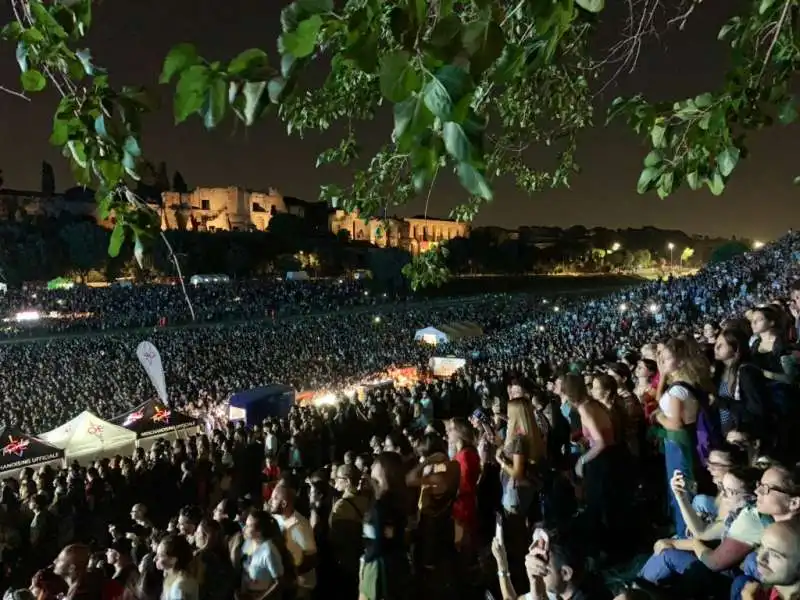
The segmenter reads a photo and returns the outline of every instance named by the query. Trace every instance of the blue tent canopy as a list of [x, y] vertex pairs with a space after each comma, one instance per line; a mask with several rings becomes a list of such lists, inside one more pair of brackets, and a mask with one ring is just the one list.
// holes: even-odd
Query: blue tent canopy
[[229, 419], [233, 421], [238, 420], [244, 420], [247, 425], [260, 424], [265, 418], [272, 417], [284, 418], [288, 416], [291, 407], [295, 400], [295, 392], [292, 387], [280, 384], [269, 385], [235, 393], [230, 397], [230, 404]]

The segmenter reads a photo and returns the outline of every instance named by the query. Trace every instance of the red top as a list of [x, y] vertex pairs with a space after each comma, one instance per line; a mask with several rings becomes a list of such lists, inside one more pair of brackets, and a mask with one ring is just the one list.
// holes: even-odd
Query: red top
[[458, 463], [460, 468], [460, 479], [458, 495], [453, 505], [453, 516], [465, 529], [474, 532], [477, 527], [477, 487], [479, 478], [481, 474], [481, 465], [479, 455], [473, 447], [464, 447], [456, 454], [455, 459]]

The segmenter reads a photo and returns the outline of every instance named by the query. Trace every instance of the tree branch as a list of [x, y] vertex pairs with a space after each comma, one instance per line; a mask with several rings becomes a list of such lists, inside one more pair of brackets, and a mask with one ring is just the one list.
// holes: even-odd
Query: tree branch
[[0, 86], [0, 93], [5, 93], [19, 98], [28, 102], [30, 102], [30, 98], [22, 92], [11, 89], [4, 86]]

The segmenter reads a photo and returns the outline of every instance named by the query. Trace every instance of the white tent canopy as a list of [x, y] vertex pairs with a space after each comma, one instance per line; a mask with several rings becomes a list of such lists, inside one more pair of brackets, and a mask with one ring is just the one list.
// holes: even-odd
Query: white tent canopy
[[83, 457], [90, 455], [99, 458], [105, 455], [132, 451], [135, 446], [137, 437], [136, 433], [125, 428], [111, 423], [100, 418], [89, 411], [85, 411], [70, 421], [53, 430], [38, 436], [43, 440], [52, 445], [64, 450], [66, 459]]
[[445, 325], [424, 327], [415, 333], [415, 340], [435, 345], [442, 344], [462, 339], [474, 337], [479, 337], [483, 335], [483, 331], [481, 327], [474, 322], [458, 322]]

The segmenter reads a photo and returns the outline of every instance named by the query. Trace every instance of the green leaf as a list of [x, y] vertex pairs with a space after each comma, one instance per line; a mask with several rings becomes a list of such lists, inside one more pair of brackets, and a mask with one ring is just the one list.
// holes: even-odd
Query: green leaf
[[31, 69], [21, 74], [20, 78], [23, 89], [28, 92], [38, 92], [44, 89], [46, 83], [46, 79], [39, 71]]
[[46, 6], [42, 1], [36, 1], [28, 4], [33, 18], [37, 27], [49, 36], [58, 38], [62, 40], [68, 37], [66, 30], [62, 27], [50, 12], [52, 5]]
[[122, 222], [117, 222], [110, 237], [108, 249], [108, 255], [113, 258], [118, 256], [125, 238], [125, 230]]
[[248, 82], [244, 84], [243, 93], [244, 93], [245, 103], [243, 112], [245, 124], [249, 126], [253, 124], [256, 118], [258, 109], [262, 95], [267, 87], [267, 82]]
[[497, 82], [502, 84], [512, 80], [518, 76], [525, 65], [525, 52], [521, 47], [515, 44], [507, 43], [504, 47], [498, 60], [495, 65], [493, 73], [493, 79]]
[[393, 135], [393, 139], [401, 152], [411, 152], [419, 143], [419, 137], [425, 135], [434, 122], [434, 116], [426, 106], [420, 93], [415, 95], [401, 103], [396, 104], [394, 114], [395, 119]]
[[657, 192], [660, 198], [663, 199], [667, 197], [672, 193], [674, 180], [674, 176], [671, 171], [663, 174], [659, 181]]
[[694, 102], [695, 106], [699, 109], [703, 109], [707, 108], [712, 105], [713, 101], [713, 96], [709, 93], [704, 93], [695, 97]]
[[482, 174], [470, 163], [462, 162], [457, 166], [457, 172], [459, 180], [464, 188], [472, 195], [489, 201], [492, 200], [492, 191]]
[[392, 139], [397, 143], [405, 134], [411, 124], [417, 104], [419, 103], [419, 96], [415, 95], [402, 102], [396, 103], [393, 108], [394, 120], [394, 127], [392, 135]]
[[186, 120], [189, 116], [198, 112], [203, 108], [206, 100], [206, 94], [209, 84], [209, 72], [206, 66], [200, 65], [194, 65], [183, 71], [177, 84], [174, 105], [175, 120], [176, 124], [180, 123]]
[[437, 21], [430, 35], [430, 43], [434, 48], [442, 49], [447, 47], [461, 34], [462, 28], [462, 23], [458, 16], [450, 15]]
[[654, 167], [647, 167], [641, 173], [637, 185], [637, 191], [639, 194], [643, 194], [647, 191], [654, 180], [659, 177], [662, 170]]
[[311, 55], [314, 51], [319, 33], [323, 24], [322, 18], [318, 15], [314, 15], [309, 18], [304, 20], [299, 23], [295, 31], [285, 33], [281, 36], [280, 41], [285, 51], [297, 58], [303, 58]]
[[724, 191], [725, 187], [725, 183], [723, 178], [719, 171], [715, 171], [712, 178], [707, 181], [709, 189], [713, 195], [717, 196], [721, 195]]
[[477, 77], [494, 64], [501, 55], [505, 45], [504, 33], [498, 24], [492, 20], [478, 20], [467, 25], [462, 36], [463, 45], [470, 57], [470, 71], [473, 76]]
[[763, 15], [766, 12], [772, 7], [775, 2], [775, 0], [761, 0], [759, 7], [759, 14]]
[[159, 82], [163, 84], [169, 83], [174, 76], [191, 67], [197, 65], [200, 60], [194, 45], [187, 43], [183, 43], [177, 45], [171, 49], [165, 59]]
[[123, 147], [125, 152], [136, 158], [140, 157], [142, 153], [139, 143], [136, 137], [132, 136], [128, 136], [125, 140], [124, 146]]
[[782, 106], [779, 112], [779, 120], [782, 124], [787, 125], [792, 123], [798, 118], [797, 103], [795, 97], [791, 96]]
[[666, 129], [662, 124], [656, 124], [651, 128], [651, 132], [650, 132], [652, 144], [655, 148], [659, 148], [664, 147], [665, 143], [665, 139]]
[[662, 163], [663, 158], [661, 152], [656, 150], [652, 150], [646, 157], [644, 161], [644, 167], [653, 167], [658, 165]]
[[689, 172], [686, 176], [686, 181], [691, 190], [695, 191], [699, 189], [702, 183], [699, 176], [697, 172], [693, 171], [694, 172]]
[[263, 50], [256, 48], [251, 48], [242, 52], [231, 61], [228, 66], [228, 73], [232, 75], [239, 76], [249, 71], [254, 70], [259, 71], [268, 66], [268, 56]]
[[410, 61], [410, 54], [405, 51], [399, 51], [382, 57], [380, 72], [380, 87], [382, 95], [393, 103], [401, 102], [408, 98], [412, 92], [418, 91], [420, 84], [420, 79]]
[[409, 0], [410, 9], [413, 13], [415, 20], [416, 24], [418, 25], [422, 24], [425, 20], [427, 16], [428, 12], [428, 7], [427, 0]]
[[58, 117], [58, 115], [55, 115], [53, 121], [53, 127], [50, 139], [50, 144], [57, 146], [62, 146], [67, 143], [69, 136], [69, 124], [67, 120]]
[[279, 103], [287, 82], [283, 77], [275, 77], [268, 82], [268, 93], [270, 101], [275, 104]]
[[717, 163], [719, 171], [723, 178], [727, 178], [734, 170], [740, 158], [740, 150], [734, 146], [728, 146], [717, 158]]
[[717, 40], [721, 41], [725, 39], [731, 31], [733, 31], [735, 27], [738, 23], [738, 21], [732, 20], [730, 22], [721, 27], [718, 33]]
[[605, 2], [604, 0], [575, 0], [575, 2], [578, 6], [587, 11], [593, 13], [597, 13], [601, 12], [604, 8]]
[[225, 79], [221, 77], [216, 77], [211, 83], [208, 89], [205, 107], [204, 124], [207, 129], [212, 129], [222, 121], [227, 107], [227, 87]]
[[280, 16], [281, 27], [283, 32], [290, 32], [296, 30], [302, 16], [302, 11], [299, 5], [295, 2], [288, 5], [282, 9]]
[[84, 49], [76, 52], [76, 56], [81, 64], [85, 73], [90, 76], [95, 73], [95, 68], [92, 62], [92, 57], [90, 49]]
[[27, 71], [28, 67], [28, 52], [27, 45], [23, 41], [19, 41], [16, 47], [16, 58], [21, 72]]
[[445, 122], [443, 129], [443, 135], [446, 151], [459, 162], [469, 162], [472, 152], [471, 144], [464, 130], [460, 124], [452, 122]]
[[449, 65], [445, 65], [428, 81], [423, 90], [423, 96], [425, 104], [434, 115], [444, 121], [449, 120], [455, 104], [470, 90], [471, 84], [469, 76], [463, 69]]
[[104, 115], [100, 114], [95, 120], [94, 125], [95, 132], [102, 138], [108, 138], [108, 133], [106, 127], [105, 119]]

